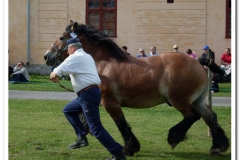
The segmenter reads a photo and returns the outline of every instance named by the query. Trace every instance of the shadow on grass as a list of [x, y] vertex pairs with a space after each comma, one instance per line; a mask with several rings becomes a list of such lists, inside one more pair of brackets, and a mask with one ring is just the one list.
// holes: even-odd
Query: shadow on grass
[[157, 154], [153, 152], [143, 153], [139, 153], [132, 157], [128, 157], [132, 160], [135, 159], [152, 159], [156, 160], [160, 159], [162, 160], [166, 159], [171, 160], [171, 159], [178, 160], [215, 160], [213, 159], [220, 160], [218, 159], [225, 160], [231, 160], [231, 154], [229, 153], [223, 153], [223, 155], [221, 156], [210, 156], [210, 154], [209, 153], [193, 152], [187, 152], [189, 153], [183, 152], [178, 152], [172, 151], [174, 152], [161, 152], [157, 153]]

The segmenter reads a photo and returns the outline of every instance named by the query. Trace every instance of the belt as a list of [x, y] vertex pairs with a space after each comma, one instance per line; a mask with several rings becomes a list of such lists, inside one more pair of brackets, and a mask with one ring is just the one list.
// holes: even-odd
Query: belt
[[84, 88], [78, 92], [77, 91], [77, 95], [78, 95], [87, 90], [93, 88], [98, 88], [98, 85], [91, 85], [89, 86]]

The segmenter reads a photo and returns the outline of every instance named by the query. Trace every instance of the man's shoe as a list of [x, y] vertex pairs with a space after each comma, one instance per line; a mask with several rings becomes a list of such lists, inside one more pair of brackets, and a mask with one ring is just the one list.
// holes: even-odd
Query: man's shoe
[[83, 137], [78, 137], [75, 143], [74, 143], [70, 145], [69, 146], [70, 149], [74, 149], [88, 146], [89, 145], [88, 142], [87, 138], [85, 136]]
[[119, 154], [111, 157], [112, 158], [105, 159], [108, 160], [127, 160], [126, 156], [123, 152]]
[[14, 81], [9, 81], [8, 84], [14, 84], [16, 82]]

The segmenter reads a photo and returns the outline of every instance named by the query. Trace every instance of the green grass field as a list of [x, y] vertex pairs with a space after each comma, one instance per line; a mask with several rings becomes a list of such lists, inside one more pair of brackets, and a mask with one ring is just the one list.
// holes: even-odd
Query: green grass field
[[[92, 136], [88, 135], [90, 146], [84, 148], [73, 150], [68, 149], [68, 145], [76, 140], [74, 131], [62, 112], [62, 109], [69, 101], [45, 100], [29, 100], [9, 99], [9, 106], [8, 110], [9, 116], [8, 130], [9, 136], [9, 160], [74, 160], [78, 159], [89, 160], [103, 160], [110, 156], [107, 150]], [[209, 157], [209, 150], [212, 144], [212, 138], [207, 136], [208, 129], [202, 119], [196, 122], [190, 129], [187, 134], [187, 139], [179, 144], [175, 149], [171, 149], [167, 141], [168, 130], [173, 126], [182, 120], [182, 115], [175, 109], [166, 105], [162, 105], [148, 109], [135, 109], [123, 108], [124, 115], [132, 128], [133, 133], [137, 136], [141, 144], [141, 150], [134, 157], [128, 157], [128, 160], [194, 160], [213, 160], [217, 159], [226, 160], [231, 160], [231, 147], [224, 153], [222, 157]], [[49, 76], [30, 75], [31, 82], [22, 84], [9, 84], [9, 90], [53, 91], [58, 91], [63, 92], [67, 91], [59, 87], [57, 83], [53, 83], [49, 81]], [[217, 113], [218, 117], [219, 123], [225, 131], [227, 136], [231, 140], [231, 107], [221, 107], [213, 106], [213, 110]], [[103, 125], [116, 141], [123, 144], [121, 135], [112, 119], [104, 109], [100, 107], [101, 120]], [[231, 83], [220, 83], [220, 93], [213, 93], [213, 96], [222, 96], [231, 97]], [[61, 84], [72, 90], [71, 81], [61, 80]]]
[[[68, 145], [76, 140], [75, 134], [71, 126], [62, 112], [62, 109], [69, 101], [63, 101], [47, 100], [43, 101], [39, 100], [29, 100], [9, 99], [9, 160], [74, 160], [78, 159], [89, 160], [103, 160], [110, 156], [107, 150], [92, 136], [88, 135], [90, 146], [74, 150], [68, 149]], [[128, 160], [156, 160], [160, 159], [169, 160], [212, 160], [216, 159], [227, 160], [231, 160], [231, 147], [224, 153], [222, 157], [213, 157], [209, 156], [212, 138], [207, 136], [208, 129], [203, 120], [197, 121], [187, 133], [187, 139], [179, 144], [175, 149], [171, 149], [170, 145], [167, 142], [167, 135], [170, 128], [181, 121], [182, 117], [180, 113], [173, 108], [166, 105], [162, 105], [148, 109], [134, 109], [122, 108], [127, 120], [130, 124], [134, 133], [141, 143], [141, 150], [134, 157], [128, 157]], [[231, 139], [231, 107], [213, 107], [213, 109], [218, 115], [219, 123], [225, 131], [227, 136]], [[105, 110], [100, 107], [101, 120], [103, 125], [116, 141], [123, 144], [123, 141], [119, 132], [115, 124]]]

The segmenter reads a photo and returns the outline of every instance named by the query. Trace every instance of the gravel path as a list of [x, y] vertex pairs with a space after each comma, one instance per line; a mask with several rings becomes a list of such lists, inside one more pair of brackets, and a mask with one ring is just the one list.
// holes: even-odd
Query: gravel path
[[[25, 91], [13, 90], [9, 90], [9, 98], [22, 99], [38, 99], [55, 100], [70, 100], [68, 101], [75, 99], [77, 95], [73, 92], [51, 92], [33, 91]], [[215, 106], [220, 106], [227, 107], [231, 106], [231, 98], [229, 97], [213, 97], [212, 100], [212, 105]]]

